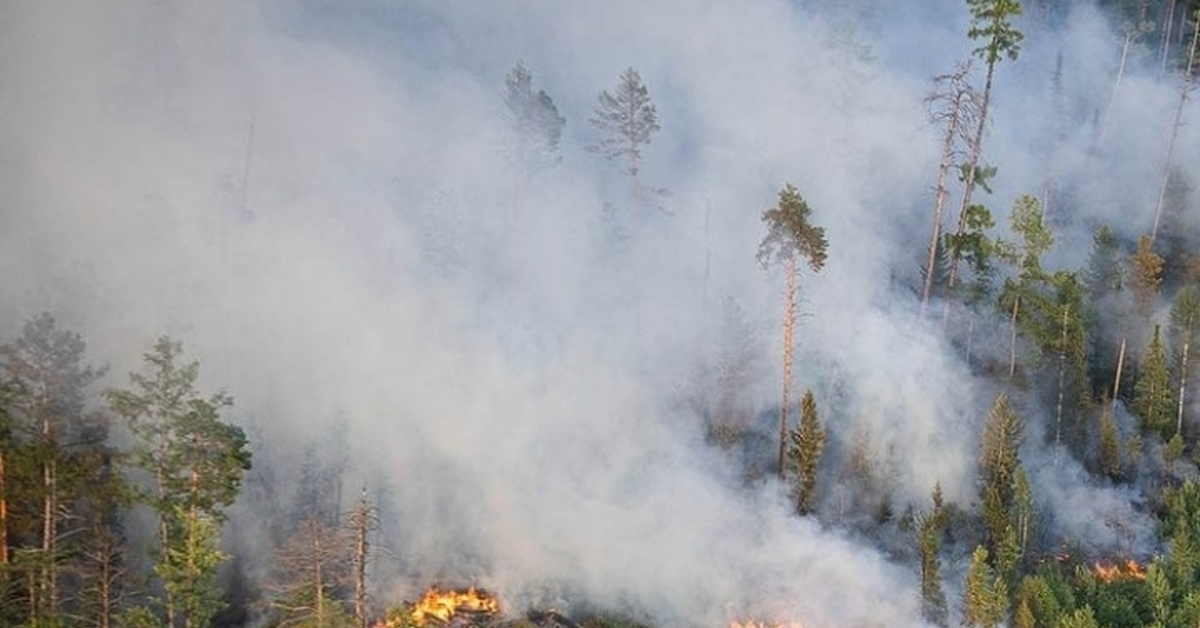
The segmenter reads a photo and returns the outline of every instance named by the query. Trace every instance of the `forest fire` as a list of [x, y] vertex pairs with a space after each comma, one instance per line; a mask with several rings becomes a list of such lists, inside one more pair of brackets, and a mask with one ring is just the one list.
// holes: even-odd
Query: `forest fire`
[[1093, 572], [1101, 582], [1109, 583], [1120, 580], [1143, 580], [1147, 577], [1145, 571], [1139, 563], [1132, 559], [1128, 559], [1123, 562], [1098, 562], [1093, 564]]
[[499, 601], [489, 593], [470, 587], [465, 590], [455, 590], [432, 587], [414, 604], [410, 617], [416, 625], [446, 624], [459, 615], [469, 615], [475, 619], [489, 619], [499, 613]]

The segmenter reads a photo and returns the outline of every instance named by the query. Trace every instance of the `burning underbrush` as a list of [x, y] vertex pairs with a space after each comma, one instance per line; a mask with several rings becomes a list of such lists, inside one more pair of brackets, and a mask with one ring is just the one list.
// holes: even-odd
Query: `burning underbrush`
[[1092, 571], [1100, 582], [1109, 583], [1124, 580], [1145, 580], [1146, 572], [1138, 562], [1132, 559], [1127, 559], [1123, 561], [1099, 561], [1092, 564]]

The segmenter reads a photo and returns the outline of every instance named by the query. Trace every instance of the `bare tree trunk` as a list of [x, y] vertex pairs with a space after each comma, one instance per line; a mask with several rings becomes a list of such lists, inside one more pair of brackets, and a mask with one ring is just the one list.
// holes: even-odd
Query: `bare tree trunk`
[[350, 517], [349, 525], [354, 537], [353, 567], [354, 587], [354, 603], [356, 624], [358, 628], [367, 628], [368, 614], [366, 580], [366, 566], [369, 559], [370, 547], [368, 537], [370, 531], [374, 529], [376, 518], [375, 511], [368, 500], [364, 485], [358, 506]]
[[932, 230], [928, 251], [925, 275], [920, 308], [920, 317], [923, 318], [932, 293], [932, 289], [937, 259], [937, 253], [941, 235], [942, 217], [945, 200], [947, 196], [946, 180], [951, 166], [951, 161], [954, 150], [954, 139], [958, 131], [959, 113], [962, 95], [956, 94], [952, 107], [943, 143], [936, 188]]
[[1016, 360], [1017, 321], [1019, 312], [1020, 300], [1019, 294], [1014, 301], [1011, 316], [1010, 360], [1010, 365], [1008, 376], [1010, 383], [1015, 376]]
[[1170, 36], [1173, 31], [1173, 26], [1176, 0], [1169, 0], [1164, 15], [1164, 19], [1162, 37], [1162, 43], [1160, 51], [1160, 76], [1165, 75], [1167, 66], [1170, 47]]
[[1177, 427], [1176, 435], [1181, 435], [1185, 403], [1186, 386], [1188, 375], [1188, 363], [1190, 343], [1190, 338], [1185, 336], [1181, 353], [1180, 372], [1180, 382], [1178, 396]]
[[1122, 337], [1120, 345], [1113, 387], [1112, 397], [1111, 401], [1114, 405], [1119, 395], [1121, 379], [1126, 348], [1126, 338]]
[[1065, 306], [1063, 311], [1062, 322], [1062, 332], [1060, 340], [1058, 391], [1056, 413], [1055, 442], [1055, 446], [1059, 445], [1061, 441], [1061, 426], [1064, 407], [1065, 387], [1065, 372], [1068, 332], [1067, 326], [1069, 313], [1069, 306]]
[[1200, 39], [1200, 19], [1197, 19], [1194, 27], [1192, 40], [1187, 63], [1169, 139], [1161, 186], [1150, 237], [1152, 244], [1155, 239], [1160, 225], [1161, 216], [1164, 208], [1177, 139], [1182, 123], [1182, 116], [1193, 81], [1193, 72], [1195, 67], [1196, 49]]
[[315, 605], [317, 624], [317, 628], [325, 628], [326, 622], [324, 605], [325, 589], [323, 569], [324, 555], [325, 550], [322, 547], [322, 539], [320, 534], [313, 533], [314, 555], [318, 557], [314, 562], [314, 574], [315, 592], [316, 596]]
[[50, 419], [47, 417], [42, 420], [42, 444], [47, 450], [45, 454], [49, 459], [42, 463], [42, 487], [43, 491], [41, 543], [42, 561], [40, 568], [39, 587], [41, 591], [39, 607], [35, 615], [42, 619], [49, 619], [55, 616], [57, 611], [57, 582], [56, 547], [58, 523], [57, 518], [57, 471], [54, 458], [57, 454], [57, 445]]
[[794, 256], [788, 258], [786, 268], [786, 277], [784, 319], [782, 398], [781, 402], [778, 461], [779, 479], [784, 481], [786, 473], [785, 461], [789, 406], [792, 383], [793, 357], [793, 345], [796, 311], [796, 260]]
[[[980, 103], [979, 117], [974, 136], [970, 144], [970, 154], [956, 231], [955, 235], [962, 235], [966, 228], [967, 210], [970, 206], [975, 185], [981, 154], [982, 140], [986, 127], [990, 96], [993, 84], [995, 63], [989, 63], [986, 75], [984, 89]], [[948, 289], [955, 287], [958, 277], [959, 256], [955, 255], [951, 257], [947, 285]], [[949, 301], [943, 317], [948, 318], [949, 310]]]

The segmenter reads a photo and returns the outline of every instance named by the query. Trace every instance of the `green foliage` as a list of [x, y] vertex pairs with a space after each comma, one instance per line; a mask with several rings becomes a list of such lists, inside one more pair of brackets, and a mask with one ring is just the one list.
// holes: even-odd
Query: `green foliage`
[[994, 261], [999, 252], [1000, 246], [998, 242], [987, 235], [988, 231], [996, 226], [989, 210], [981, 204], [971, 204], [966, 208], [963, 221], [964, 229], [959, 233], [950, 233], [945, 236], [945, 249], [949, 255], [951, 267], [956, 267], [959, 261], [965, 261], [972, 277], [971, 281], [960, 282], [955, 288], [960, 297], [969, 305], [982, 301], [991, 292], [991, 283], [995, 274]]
[[947, 626], [949, 621], [948, 607], [941, 580], [941, 560], [939, 554], [947, 518], [943, 502], [940, 483], [935, 486], [931, 496], [934, 507], [928, 512], [919, 514], [916, 519], [921, 582], [921, 608], [922, 616], [927, 622], [939, 626]]
[[619, 82], [613, 94], [602, 90], [590, 123], [606, 135], [598, 144], [590, 146], [589, 150], [611, 160], [625, 159], [628, 175], [636, 177], [639, 171], [643, 147], [650, 143], [652, 135], [660, 129], [655, 108], [649, 96], [647, 88], [636, 70], [631, 67], [621, 74]]
[[1085, 606], [1063, 616], [1055, 626], [1057, 628], [1101, 628], [1094, 615], [1092, 608]]
[[205, 398], [194, 389], [200, 370], [197, 362], [181, 363], [182, 346], [163, 336], [145, 356], [143, 372], [130, 374], [131, 388], [110, 390], [107, 396], [112, 410], [126, 421], [135, 439], [131, 452], [134, 464], [151, 476], [153, 488], [140, 494], [142, 501], [152, 508], [158, 518], [159, 546], [155, 572], [162, 581], [166, 597], [161, 601], [169, 624], [181, 616], [185, 627], [202, 626], [221, 609], [220, 594], [215, 585], [216, 569], [226, 557], [219, 549], [219, 531], [224, 518], [224, 509], [237, 497], [245, 471], [250, 468], [250, 455], [243, 430], [220, 420], [220, 411], [232, 403], [222, 392]]
[[780, 192], [777, 205], [763, 212], [761, 218], [767, 229], [767, 234], [759, 245], [757, 259], [764, 268], [771, 264], [777, 264], [799, 257], [806, 260], [812, 271], [819, 272], [824, 266], [827, 256], [828, 243], [825, 237], [825, 228], [811, 224], [812, 210], [793, 185], [788, 182]]
[[964, 610], [962, 625], [969, 628], [992, 628], [1003, 623], [1007, 616], [1009, 600], [1007, 586], [1004, 579], [995, 573], [988, 562], [988, 551], [982, 546], [977, 546], [973, 553], [963, 592]]
[[982, 59], [990, 66], [994, 65], [1003, 57], [1016, 61], [1024, 35], [1012, 25], [1011, 18], [1021, 16], [1022, 8], [1019, 0], [966, 0], [971, 14], [971, 24], [967, 34], [970, 39], [980, 41], [981, 45], [973, 50], [973, 54]]
[[555, 164], [560, 160], [559, 145], [565, 121], [551, 98], [542, 90], [534, 91], [532, 84], [532, 75], [522, 62], [517, 62], [505, 78], [503, 97], [506, 120], [509, 127], [512, 143], [509, 149], [510, 157], [522, 171], [527, 178], [539, 169]]
[[1101, 472], [1112, 480], [1120, 479], [1123, 469], [1121, 461], [1120, 443], [1116, 425], [1111, 409], [1107, 406], [1101, 411], [1100, 424], [1100, 435], [1098, 457]]
[[1145, 351], [1140, 370], [1135, 386], [1131, 411], [1138, 419], [1141, 430], [1145, 433], [1156, 433], [1165, 439], [1170, 437], [1175, 406], [1166, 351], [1159, 326], [1155, 326], [1150, 342]]
[[797, 514], [804, 516], [812, 512], [815, 503], [818, 465], [826, 443], [827, 435], [820, 422], [812, 390], [807, 390], [802, 398], [800, 406], [801, 413], [799, 426], [791, 431], [788, 453], [789, 466], [794, 474], [793, 496], [795, 501]]

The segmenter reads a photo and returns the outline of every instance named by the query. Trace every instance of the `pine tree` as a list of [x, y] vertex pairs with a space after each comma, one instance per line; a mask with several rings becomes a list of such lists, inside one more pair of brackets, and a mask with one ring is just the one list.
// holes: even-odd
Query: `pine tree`
[[1101, 411], [1100, 424], [1100, 434], [1098, 456], [1100, 469], [1103, 474], [1114, 480], [1119, 479], [1122, 469], [1119, 437], [1114, 417], [1110, 408], [1106, 405]]
[[590, 151], [598, 154], [606, 159], [623, 161], [631, 182], [631, 193], [632, 205], [635, 212], [640, 208], [642, 190], [640, 175], [643, 149], [650, 143], [652, 135], [660, 129], [656, 110], [649, 96], [648, 90], [637, 71], [631, 67], [622, 73], [613, 94], [605, 90], [598, 97], [598, 103], [589, 122], [606, 136], [598, 143], [589, 147]]
[[505, 106], [505, 119], [509, 130], [507, 150], [508, 157], [518, 171], [520, 197], [529, 186], [531, 180], [539, 171], [557, 164], [561, 159], [559, 144], [566, 121], [560, 114], [552, 98], [542, 90], [534, 91], [532, 83], [532, 74], [519, 60], [505, 78], [503, 98]]
[[800, 406], [800, 422], [798, 428], [791, 431], [788, 459], [794, 475], [793, 495], [798, 516], [805, 516], [813, 512], [815, 502], [818, 466], [826, 443], [826, 433], [820, 422], [812, 390], [807, 390], [802, 398]]
[[1007, 614], [1008, 604], [1007, 586], [1003, 578], [995, 574], [989, 563], [989, 552], [982, 546], [977, 546], [972, 555], [971, 564], [966, 578], [963, 595], [964, 608], [962, 625], [967, 628], [993, 628], [1004, 623]]
[[23, 436], [25, 453], [33, 464], [32, 477], [22, 478], [32, 490], [28, 496], [39, 503], [37, 546], [23, 548], [33, 559], [30, 567], [35, 571], [26, 580], [32, 585], [28, 593], [30, 622], [45, 623], [59, 617], [62, 609], [61, 571], [67, 558], [77, 553], [62, 544], [66, 538], [80, 539], [75, 523], [86, 503], [85, 481], [96, 469], [97, 459], [95, 453], [107, 436], [107, 424], [103, 416], [86, 411], [87, 390], [104, 372], [83, 363], [86, 345], [79, 334], [59, 329], [53, 315], [43, 313], [28, 321], [17, 341], [0, 349], [0, 371], [11, 393], [8, 407], [15, 436]]
[[220, 420], [220, 412], [233, 402], [223, 392], [204, 398], [194, 388], [200, 372], [198, 362], [181, 363], [182, 345], [163, 336], [143, 358], [144, 371], [130, 374], [130, 389], [108, 391], [109, 407], [126, 421], [135, 440], [131, 455], [134, 465], [151, 476], [152, 490], [142, 493], [141, 500], [153, 510], [157, 520], [159, 545], [155, 571], [163, 583], [162, 609], [168, 628], [173, 628], [180, 619], [184, 628], [202, 628], [221, 606], [215, 578], [217, 567], [227, 558], [220, 550], [220, 527], [224, 520], [224, 510], [237, 497], [245, 471], [251, 466], [244, 431]]
[[780, 410], [778, 465], [780, 480], [784, 479], [786, 444], [792, 375], [797, 290], [796, 281], [798, 259], [806, 260], [810, 269], [815, 273], [822, 270], [826, 261], [828, 244], [824, 228], [813, 225], [811, 221], [812, 210], [793, 185], [789, 183], [780, 191], [777, 206], [763, 211], [761, 218], [768, 231], [759, 245], [757, 259], [764, 268], [782, 263], [785, 267], [785, 285], [782, 400]]
[[1005, 281], [1000, 303], [1009, 312], [1010, 324], [1010, 350], [1009, 379], [1013, 378], [1016, 372], [1017, 354], [1018, 319], [1022, 314], [1022, 306], [1029, 307], [1028, 301], [1035, 301], [1043, 295], [1039, 294], [1049, 279], [1040, 265], [1041, 256], [1047, 252], [1053, 244], [1054, 238], [1044, 222], [1044, 214], [1040, 202], [1032, 195], [1022, 195], [1014, 202], [1011, 213], [1011, 228], [1020, 238], [1019, 242], [1002, 246], [1002, 257], [1016, 268], [1015, 277]]
[[[1004, 57], [1014, 62], [1019, 54], [1023, 34], [1012, 26], [1011, 19], [1021, 14], [1021, 4], [1016, 0], [966, 0], [972, 18], [967, 37], [981, 43], [971, 53], [986, 62], [986, 72], [984, 88], [980, 99], [979, 114], [969, 147], [970, 153], [964, 168], [964, 185], [958, 225], [955, 235], [963, 235], [967, 230], [968, 213], [972, 206], [974, 188], [979, 184], [984, 171], [981, 165], [983, 135], [986, 129], [996, 66]], [[958, 276], [958, 258], [952, 258], [948, 286], [954, 287]]]
[[1175, 407], [1170, 382], [1170, 375], [1165, 347], [1162, 341], [1160, 327], [1156, 325], [1150, 342], [1146, 350], [1135, 387], [1131, 410], [1138, 419], [1143, 432], [1157, 432], [1164, 440], [1171, 436], [1171, 419], [1174, 415]]

